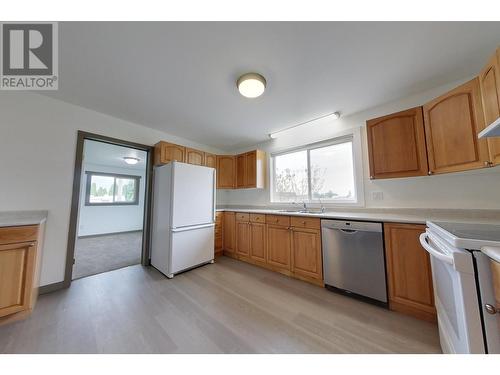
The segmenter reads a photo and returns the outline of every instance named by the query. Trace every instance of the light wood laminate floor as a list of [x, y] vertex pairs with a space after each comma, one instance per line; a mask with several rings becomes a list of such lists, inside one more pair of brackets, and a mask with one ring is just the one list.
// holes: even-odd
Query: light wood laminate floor
[[136, 265], [74, 281], [69, 289], [41, 296], [34, 312], [27, 320], [0, 327], [0, 352], [5, 353], [436, 353], [440, 352], [437, 326], [330, 292], [324, 289], [238, 261], [223, 257], [215, 263], [179, 275], [169, 280], [153, 268]]

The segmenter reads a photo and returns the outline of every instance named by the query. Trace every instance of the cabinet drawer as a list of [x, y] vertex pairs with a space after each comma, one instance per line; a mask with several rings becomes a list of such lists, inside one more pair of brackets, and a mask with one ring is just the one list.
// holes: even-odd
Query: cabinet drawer
[[263, 214], [257, 214], [254, 213], [250, 214], [250, 222], [263, 223], [265, 223], [265, 215]]
[[275, 215], [266, 215], [266, 223], [275, 225], [284, 226], [290, 226], [290, 218], [289, 216]]
[[294, 227], [303, 228], [320, 229], [320, 220], [319, 218], [315, 218], [303, 217], [292, 216], [291, 219], [291, 226]]
[[38, 234], [38, 225], [32, 225], [30, 226], [6, 227], [0, 228], [0, 244], [18, 243], [23, 242], [36, 241]]
[[236, 215], [236, 221], [243, 221], [248, 222], [250, 217], [249, 214], [250, 213], [243, 213], [237, 212]]

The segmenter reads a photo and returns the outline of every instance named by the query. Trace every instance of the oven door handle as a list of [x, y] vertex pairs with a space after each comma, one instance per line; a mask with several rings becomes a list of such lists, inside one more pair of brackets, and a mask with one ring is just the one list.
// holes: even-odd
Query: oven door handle
[[428, 233], [422, 233], [419, 237], [420, 242], [423, 248], [431, 255], [438, 259], [451, 265], [455, 264], [454, 263], [454, 260], [452, 255], [443, 252], [430, 245], [427, 241], [428, 237]]

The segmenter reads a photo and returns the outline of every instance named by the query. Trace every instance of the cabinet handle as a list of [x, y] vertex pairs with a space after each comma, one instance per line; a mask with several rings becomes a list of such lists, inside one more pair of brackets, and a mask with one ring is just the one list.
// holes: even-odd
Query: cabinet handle
[[374, 178], [374, 176], [369, 176], [371, 177], [369, 178], [373, 180]]
[[433, 171], [428, 171], [428, 175], [432, 175], [433, 173]]
[[35, 243], [31, 243], [30, 245], [29, 243], [29, 247], [34, 247], [35, 245]]
[[485, 161], [484, 164], [485, 167], [489, 167], [490, 166], [490, 162], [489, 161]]
[[301, 223], [305, 225], [306, 223], [306, 221], [301, 221], [303, 222]]

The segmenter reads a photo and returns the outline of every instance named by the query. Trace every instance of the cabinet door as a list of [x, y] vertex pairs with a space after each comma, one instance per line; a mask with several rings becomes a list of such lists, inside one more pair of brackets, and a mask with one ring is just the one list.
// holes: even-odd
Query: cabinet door
[[204, 159], [205, 155], [204, 152], [195, 149], [187, 148], [186, 149], [186, 163], [197, 165], [204, 165]]
[[215, 165], [217, 164], [216, 159], [216, 155], [208, 153], [205, 153], [204, 158], [204, 165], [208, 167], [214, 168], [218, 167]]
[[424, 120], [430, 173], [445, 173], [487, 167], [489, 163], [488, 147], [486, 140], [478, 140], [477, 134], [484, 128], [484, 118], [480, 94], [479, 80], [475, 78], [445, 94], [424, 105]]
[[246, 154], [246, 187], [249, 188], [253, 188], [257, 187], [257, 151], [252, 151]]
[[214, 239], [215, 240], [214, 245], [214, 250], [216, 253], [220, 253], [223, 249], [223, 219], [224, 213], [222, 212], [216, 212], [215, 228]]
[[236, 155], [236, 187], [239, 188], [243, 188], [247, 187], [247, 159], [246, 154]]
[[293, 228], [292, 235], [292, 269], [295, 274], [320, 280], [322, 279], [322, 263], [321, 240], [320, 230]]
[[250, 223], [250, 258], [256, 261], [266, 262], [266, 225], [262, 223]]
[[272, 266], [290, 271], [291, 269], [291, 229], [288, 227], [269, 225], [267, 227], [267, 263]]
[[30, 305], [31, 295], [33, 284], [34, 269], [36, 250], [36, 243], [32, 242], [28, 243], [20, 243], [4, 245], [0, 245], [0, 317], [28, 309]]
[[384, 228], [389, 296], [390, 309], [414, 316], [421, 319], [436, 321], [436, 315], [432, 282], [432, 276], [429, 255], [421, 246], [419, 240], [419, 235], [425, 231], [425, 225], [386, 223]]
[[[479, 75], [481, 94], [484, 112], [485, 126], [489, 125], [495, 121], [500, 117], [500, 63], [496, 53], [495, 55], [491, 57], [487, 64], [482, 70]], [[489, 153], [489, 160], [494, 165], [500, 164], [500, 138], [493, 138], [487, 138]]]
[[235, 184], [235, 157], [227, 155], [217, 156], [217, 188], [226, 189], [230, 189], [234, 188]]
[[427, 154], [425, 142], [425, 137], [422, 107], [417, 107], [411, 109], [367, 121], [367, 135], [369, 156], [370, 178], [373, 179], [403, 177], [427, 175], [428, 171]]
[[250, 226], [248, 222], [236, 221], [236, 251], [238, 255], [244, 257], [248, 258], [250, 254]]
[[223, 233], [223, 242], [224, 250], [230, 253], [235, 253], [235, 212], [224, 212]]

